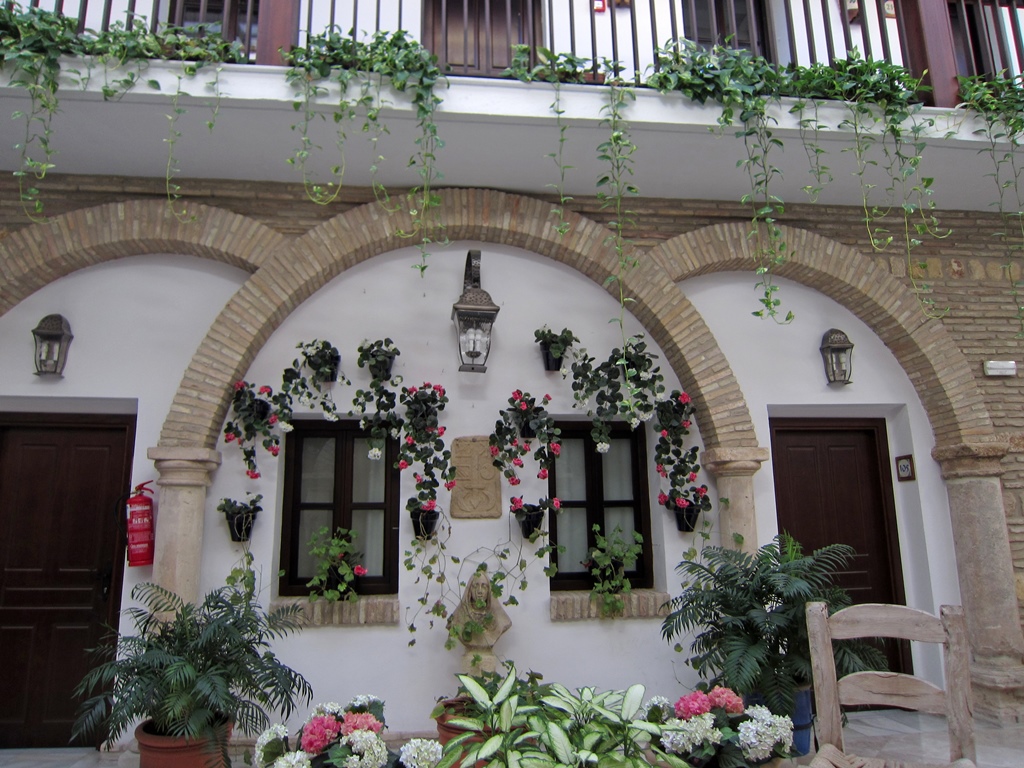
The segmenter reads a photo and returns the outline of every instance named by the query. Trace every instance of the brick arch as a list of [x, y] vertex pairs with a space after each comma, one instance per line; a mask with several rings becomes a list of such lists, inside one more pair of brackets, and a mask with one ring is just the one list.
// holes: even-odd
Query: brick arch
[[[389, 212], [373, 202], [328, 220], [302, 236], [283, 244], [235, 294], [211, 327], [185, 374], [160, 435], [160, 447], [215, 447], [229, 404], [232, 383], [242, 377], [275, 328], [309, 296], [343, 271], [371, 257], [412, 244], [398, 233], [412, 231], [413, 223], [405, 212]], [[756, 441], [746, 403], [728, 364], [700, 316], [658, 262], [645, 258], [630, 277], [629, 289], [636, 302], [629, 308], [664, 352], [684, 387], [692, 394], [706, 447], [756, 447]], [[476, 240], [522, 248], [570, 266], [600, 285], [617, 270], [618, 260], [614, 249], [606, 244], [608, 229], [577, 214], [566, 214], [572, 229], [564, 236], [557, 234], [552, 204], [528, 197], [491, 190], [453, 189], [442, 192], [441, 214], [447, 237], [452, 240]]]
[[[949, 336], [941, 321], [926, 317], [912, 291], [857, 250], [808, 231], [784, 226], [782, 235], [794, 255], [775, 272], [814, 289], [841, 304], [865, 322], [896, 356], [915, 388], [929, 416], [938, 446], [975, 442], [994, 433], [990, 416], [967, 359]], [[674, 282], [710, 272], [749, 270], [753, 259], [748, 223], [719, 224], [670, 239], [650, 250], [649, 257], [661, 264]]]
[[142, 200], [106, 204], [74, 211], [16, 231], [0, 241], [0, 317], [33, 292], [61, 277], [88, 266], [143, 253], [181, 253], [219, 261], [252, 272], [257, 270], [268, 253], [278, 247], [284, 237], [254, 219], [213, 207], [192, 203], [188, 204], [189, 220], [182, 221], [175, 217], [164, 200]]

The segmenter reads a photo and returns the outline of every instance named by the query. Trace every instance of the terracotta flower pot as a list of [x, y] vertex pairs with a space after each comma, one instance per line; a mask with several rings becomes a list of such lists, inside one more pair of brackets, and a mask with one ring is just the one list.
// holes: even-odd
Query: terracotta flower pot
[[[214, 740], [201, 738], [192, 740], [179, 737], [158, 735], [152, 732], [152, 720], [146, 720], [135, 729], [135, 736], [139, 746], [140, 768], [230, 768], [230, 760], [226, 760], [224, 755], [218, 754], [219, 748]], [[230, 734], [230, 726], [226, 724], [223, 727], [223, 741], [225, 746]]]

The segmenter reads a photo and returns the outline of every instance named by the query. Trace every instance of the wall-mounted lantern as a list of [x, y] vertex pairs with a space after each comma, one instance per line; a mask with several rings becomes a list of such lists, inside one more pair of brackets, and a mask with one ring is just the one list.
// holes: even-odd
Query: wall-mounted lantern
[[73, 338], [68, 320], [60, 314], [52, 314], [44, 317], [32, 331], [35, 348], [35, 375], [62, 377], [67, 359], [68, 349]]
[[459, 370], [463, 372], [485, 372], [490, 348], [492, 325], [500, 309], [492, 300], [489, 294], [480, 287], [481, 251], [472, 250], [467, 253], [465, 269], [463, 293], [452, 309], [452, 318], [457, 331], [460, 358], [461, 364]]
[[824, 364], [826, 376], [829, 383], [850, 384], [852, 379], [852, 352], [854, 345], [843, 331], [834, 328], [828, 330], [823, 336], [820, 349]]

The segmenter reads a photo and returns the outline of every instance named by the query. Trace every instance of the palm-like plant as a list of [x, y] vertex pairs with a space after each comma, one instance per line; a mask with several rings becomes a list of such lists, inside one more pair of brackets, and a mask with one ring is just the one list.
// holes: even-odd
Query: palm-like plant
[[[792, 713], [797, 689], [810, 684], [812, 675], [804, 609], [808, 601], [824, 601], [833, 612], [852, 603], [846, 591], [832, 583], [834, 576], [855, 553], [852, 547], [834, 543], [806, 556], [794, 538], [782, 533], [752, 554], [724, 547], [705, 547], [700, 560], [688, 558], [676, 567], [685, 578], [683, 592], [670, 601], [670, 612], [663, 621], [662, 633], [667, 641], [696, 629], [688, 662], [709, 683], [726, 686], [742, 694], [760, 693], [769, 709], [778, 714]], [[863, 669], [886, 669], [885, 656], [874, 646], [861, 641], [835, 642], [836, 665], [840, 676]]]
[[255, 599], [255, 578], [250, 568], [239, 568], [229, 577], [228, 584], [208, 593], [200, 604], [189, 603], [169, 590], [148, 582], [134, 587], [132, 597], [142, 605], [126, 610], [137, 634], [120, 634], [102, 653], [106, 660], [90, 671], [76, 688], [76, 697], [95, 693], [81, 705], [72, 738], [101, 731], [107, 740], [115, 740], [139, 719], [151, 719], [153, 733], [196, 739], [210, 738], [221, 751], [227, 747], [217, 730], [229, 721], [244, 734], [255, 735], [269, 726], [268, 710], [287, 716], [295, 709], [297, 699], [311, 700], [312, 689], [303, 676], [279, 661], [270, 649], [271, 641], [299, 629], [299, 606], [289, 606], [266, 613]]

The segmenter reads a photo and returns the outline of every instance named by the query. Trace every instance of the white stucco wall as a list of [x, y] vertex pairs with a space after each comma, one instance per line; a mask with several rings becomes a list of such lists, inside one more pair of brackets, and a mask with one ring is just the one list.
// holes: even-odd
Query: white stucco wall
[[[277, 387], [299, 341], [326, 337], [343, 352], [342, 367], [356, 388], [369, 379], [354, 363], [360, 341], [391, 336], [402, 351], [394, 369], [408, 384], [441, 383], [448, 389], [447, 437], [488, 434], [513, 388], [555, 397], [549, 409], [556, 415], [572, 414], [571, 386], [556, 373], [544, 373], [532, 331], [542, 325], [572, 328], [592, 354], [603, 358], [620, 340], [617, 303], [600, 288], [567, 267], [515, 248], [463, 242], [434, 249], [424, 279], [411, 267], [419, 258], [413, 247], [381, 256], [341, 274], [289, 316], [259, 353], [245, 378]], [[140, 256], [82, 270], [36, 292], [0, 319], [0, 410], [136, 412], [138, 421], [132, 483], [157, 476], [144, 452], [158, 441], [160, 427], [188, 361], [221, 308], [246, 277], [240, 270], [181, 256]], [[886, 348], [850, 313], [806, 288], [783, 281], [781, 297], [798, 319], [788, 328], [749, 317], [756, 300], [750, 274], [704, 276], [681, 285], [718, 338], [744, 391], [760, 445], [769, 446], [769, 415], [881, 416], [887, 419], [891, 455], [914, 453], [918, 482], [895, 485], [908, 603], [931, 611], [942, 602], [958, 602], [947, 506], [938, 469], [928, 454], [933, 442], [927, 419], [905, 375]], [[430, 732], [429, 712], [436, 697], [454, 692], [461, 653], [443, 650], [444, 628], [420, 618], [413, 648], [405, 626], [312, 628], [279, 644], [280, 657], [309, 677], [317, 700], [345, 700], [361, 692], [385, 698], [392, 732]], [[661, 637], [659, 621], [550, 622], [547, 581], [538, 568], [509, 614], [514, 625], [495, 648], [499, 655], [570, 686], [620, 687], [643, 681], [651, 694], [675, 697], [696, 680]], [[265, 510], [255, 525], [252, 547], [268, 601], [276, 588], [282, 463], [260, 451], [261, 480], [246, 479], [238, 449], [220, 442], [224, 461], [208, 493], [200, 590], [217, 587], [242, 551], [230, 543], [223, 517], [215, 512], [220, 497], [243, 498], [247, 490], [263, 493]], [[473, 247], [483, 251], [482, 284], [500, 307], [487, 374], [459, 373], [450, 308], [461, 292], [466, 251]], [[68, 316], [75, 335], [64, 380], [46, 382], [32, 375], [30, 329], [52, 311]], [[679, 533], [664, 510], [652, 503], [657, 588], [679, 592], [673, 568], [696, 535]], [[825, 328], [842, 327], [855, 342], [854, 385], [837, 390], [825, 386], [818, 347]], [[506, 516], [498, 520], [457, 520], [447, 549], [460, 556], [507, 539], [521, 540], [517, 525]], [[754, 477], [760, 542], [776, 533], [771, 470], [767, 466]], [[401, 608], [414, 607], [419, 593], [412, 574], [401, 570]], [[129, 569], [124, 590], [152, 576], [150, 568]], [[515, 495], [541, 496], [544, 490], [525, 479]], [[401, 542], [412, 539], [411, 522], [400, 512]], [[352, 390], [337, 386], [336, 400], [347, 405]], [[411, 476], [403, 478], [402, 499], [413, 493]], [[625, 318], [627, 334], [642, 330], [631, 317]], [[657, 478], [649, 471], [651, 493], [657, 495]], [[667, 387], [679, 386], [667, 371]]]

